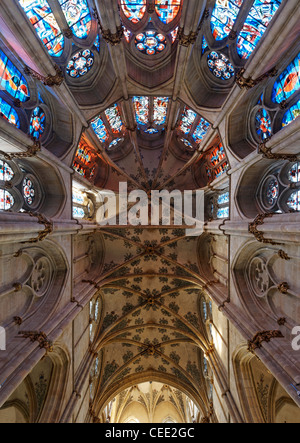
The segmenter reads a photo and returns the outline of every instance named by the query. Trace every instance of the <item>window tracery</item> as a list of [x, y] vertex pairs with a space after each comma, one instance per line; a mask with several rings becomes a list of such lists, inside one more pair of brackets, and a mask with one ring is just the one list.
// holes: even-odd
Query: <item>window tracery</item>
[[207, 134], [211, 126], [211, 124], [206, 120], [191, 109], [185, 106], [179, 121], [178, 126], [177, 134], [179, 139], [187, 149], [192, 151], [201, 145]]
[[91, 126], [97, 138], [104, 146], [109, 152], [115, 148], [119, 148], [121, 144], [125, 141], [126, 131], [122, 116], [121, 111], [119, 104], [115, 104], [107, 109], [96, 117], [91, 121]]
[[72, 195], [73, 209], [73, 218], [78, 219], [89, 219], [93, 216], [94, 212], [94, 204], [88, 193], [81, 189], [78, 184], [73, 183]]
[[164, 126], [166, 122], [168, 111], [169, 101], [169, 97], [160, 97], [134, 96], [133, 99], [133, 103], [138, 129], [146, 134], [150, 135], [157, 134], [164, 129]]

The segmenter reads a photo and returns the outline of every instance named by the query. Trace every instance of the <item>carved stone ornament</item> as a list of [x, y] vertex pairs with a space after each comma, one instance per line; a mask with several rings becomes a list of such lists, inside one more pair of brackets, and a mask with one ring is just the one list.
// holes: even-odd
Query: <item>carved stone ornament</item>
[[267, 239], [264, 238], [264, 234], [258, 230], [258, 226], [263, 225], [266, 218], [270, 218], [275, 214], [271, 213], [267, 213], [265, 214], [259, 214], [252, 223], [249, 223], [249, 233], [253, 234], [257, 241], [258, 241], [265, 244], [279, 245], [271, 240]]
[[180, 45], [186, 47], [188, 47], [196, 42], [198, 35], [198, 30], [195, 32], [191, 32], [187, 35], [184, 34], [184, 28], [179, 28], [178, 35], [178, 40]]
[[40, 141], [34, 140], [34, 144], [33, 145], [28, 147], [26, 152], [11, 153], [7, 153], [2, 151], [0, 151], [0, 157], [2, 157], [6, 160], [10, 161], [14, 159], [29, 158], [35, 157], [37, 153], [41, 151], [41, 145]]
[[26, 67], [24, 71], [26, 75], [32, 76], [34, 78], [40, 81], [46, 86], [52, 87], [55, 86], [59, 86], [63, 83], [64, 79], [63, 71], [57, 65], [53, 65], [56, 72], [56, 75], [52, 75], [50, 74], [46, 77], [33, 70], [33, 69], [27, 66]]
[[287, 160], [291, 162], [297, 162], [298, 160], [298, 156], [293, 154], [289, 154], [283, 153], [284, 154], [276, 153], [272, 153], [272, 148], [268, 148], [266, 145], [267, 141], [258, 145], [258, 154], [262, 154], [264, 158], [271, 160]]
[[104, 30], [101, 25], [101, 32], [104, 39], [107, 42], [113, 46], [115, 46], [121, 43], [122, 40], [124, 35], [124, 29], [122, 25], [121, 24], [118, 28], [117, 26], [117, 32], [113, 34], [112, 34], [110, 30]]
[[45, 226], [44, 230], [40, 231], [37, 238], [32, 238], [27, 241], [22, 243], [37, 243], [44, 240], [47, 236], [53, 232], [53, 222], [49, 221], [44, 215], [38, 213], [28, 212], [28, 214], [32, 217], [36, 217], [38, 218], [38, 222], [39, 224], [43, 224]]
[[287, 261], [291, 260], [291, 259], [285, 251], [281, 250], [278, 251], [278, 256], [282, 259]]
[[290, 288], [287, 282], [283, 282], [278, 285], [278, 289], [280, 293], [285, 294], [287, 294]]
[[50, 341], [45, 333], [41, 331], [20, 331], [19, 334], [23, 338], [28, 338], [33, 342], [38, 342], [41, 349], [46, 349], [48, 353], [49, 352], [53, 352], [53, 342]]
[[245, 88], [247, 89], [251, 89], [259, 84], [264, 80], [271, 77], [275, 77], [278, 73], [278, 71], [275, 66], [274, 68], [273, 68], [256, 79], [253, 80], [251, 77], [247, 78], [247, 79], [243, 77], [245, 73], [245, 68], [241, 68], [236, 77], [236, 82], [241, 89]]
[[278, 330], [273, 330], [275, 331], [266, 331], [258, 332], [254, 337], [252, 340], [248, 341], [248, 351], [252, 353], [257, 349], [263, 348], [262, 347], [262, 343], [265, 342], [269, 342], [274, 338], [284, 338], [282, 332]]

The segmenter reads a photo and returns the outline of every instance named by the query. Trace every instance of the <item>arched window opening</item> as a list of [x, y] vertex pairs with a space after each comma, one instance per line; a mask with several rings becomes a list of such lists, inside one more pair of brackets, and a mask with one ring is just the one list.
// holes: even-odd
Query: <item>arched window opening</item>
[[96, 149], [90, 145], [85, 136], [82, 136], [73, 162], [73, 169], [81, 176], [86, 179], [90, 181], [94, 180], [97, 174], [98, 168], [97, 162], [98, 156]]
[[181, 5], [181, 0], [155, 0], [155, 10], [160, 20], [165, 24], [169, 24], [176, 18], [179, 13]]
[[69, 26], [75, 36], [80, 39], [86, 39], [89, 35], [91, 28], [92, 20], [88, 5], [86, 0], [59, 0], [59, 3]]
[[0, 161], [0, 181], [6, 182], [10, 182], [14, 177], [14, 175], [15, 175], [13, 170], [8, 164], [8, 163], [1, 160]]
[[15, 201], [11, 193], [5, 190], [0, 188], [0, 210], [7, 211], [11, 209], [14, 205]]
[[126, 18], [134, 24], [136, 24], [140, 22], [143, 18], [146, 12], [146, 0], [121, 0], [121, 6], [123, 11]]
[[61, 30], [51, 9], [48, 2], [45, 0], [19, 0], [20, 5], [23, 9], [34, 28], [38, 36], [46, 48], [50, 56], [59, 57], [63, 54], [64, 46], [64, 37]]
[[73, 183], [72, 195], [73, 209], [73, 218], [78, 219], [89, 219], [93, 216], [94, 212], [94, 205], [92, 201], [87, 192], [86, 193], [78, 183]]
[[120, 106], [117, 103], [96, 117], [91, 121], [91, 126], [100, 142], [105, 145], [105, 149], [109, 151], [114, 149], [120, 146], [125, 140], [126, 131], [121, 114]]
[[300, 52], [289, 66], [280, 74], [275, 83], [272, 94], [272, 101], [275, 103], [280, 104], [288, 99], [296, 92], [300, 89], [300, 72], [299, 68], [300, 64]]
[[[192, 110], [186, 106], [185, 106], [179, 121], [178, 128], [178, 135], [179, 139], [184, 145], [188, 150], [192, 151], [201, 145], [207, 134], [211, 126], [209, 122]], [[181, 136], [184, 135], [184, 137]]]
[[245, 0], [216, 0], [214, 9], [212, 13], [211, 24], [211, 28], [214, 39], [219, 41], [229, 36], [230, 33], [233, 29], [234, 25], [244, 1]]
[[134, 97], [133, 100], [134, 107], [138, 129], [149, 135], [157, 134], [164, 129], [163, 126], [165, 125], [167, 117], [169, 102], [169, 98], [165, 97], [147, 97], [143, 96], [141, 97]]
[[24, 103], [30, 99], [30, 96], [28, 84], [25, 78], [5, 54], [1, 49], [0, 52], [0, 81], [1, 89], [6, 91], [10, 96], [16, 100], [20, 100], [20, 102]]
[[15, 126], [16, 126], [19, 130], [21, 126], [19, 116], [15, 109], [8, 103], [0, 97], [0, 116]]

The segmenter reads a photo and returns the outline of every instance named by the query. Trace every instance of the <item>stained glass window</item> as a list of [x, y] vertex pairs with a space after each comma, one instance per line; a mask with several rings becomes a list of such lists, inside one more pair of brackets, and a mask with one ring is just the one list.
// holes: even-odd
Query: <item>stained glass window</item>
[[88, 37], [91, 27], [91, 16], [86, 0], [59, 0], [61, 7], [67, 21], [68, 25], [72, 30], [74, 34], [77, 38], [84, 39]]
[[272, 101], [276, 103], [280, 103], [285, 100], [292, 96], [295, 92], [299, 90], [300, 86], [300, 52], [292, 63], [288, 67], [284, 72], [280, 75], [275, 83], [272, 94]]
[[137, 124], [140, 125], [147, 125], [149, 122], [149, 98], [147, 97], [134, 97], [133, 101], [134, 103], [136, 115]]
[[270, 176], [266, 181], [263, 187], [263, 198], [264, 202], [267, 207], [272, 208], [276, 203], [278, 199], [279, 195], [279, 184], [277, 178], [274, 176]]
[[19, 0], [20, 5], [24, 10], [31, 23], [34, 27], [40, 39], [45, 46], [51, 56], [55, 57], [59, 57], [62, 55], [64, 47], [64, 37], [51, 9], [47, 1], [45, 0]]
[[193, 111], [187, 107], [185, 107], [182, 117], [179, 127], [179, 128], [183, 133], [187, 134], [190, 132], [193, 125], [197, 116], [197, 114]]
[[292, 106], [285, 114], [283, 118], [282, 125], [284, 127], [290, 124], [291, 123], [300, 116], [300, 100], [295, 104], [297, 105]]
[[22, 102], [26, 102], [30, 97], [29, 90], [27, 82], [24, 77], [20, 72], [14, 65], [7, 57], [4, 52], [0, 50], [0, 88], [6, 91], [14, 98], [18, 99]]
[[190, 150], [194, 150], [193, 145], [187, 140], [183, 138], [180, 139], [180, 140], [186, 147], [187, 148]]
[[290, 209], [294, 211], [300, 211], [300, 191], [296, 191], [291, 195], [287, 201], [287, 204]]
[[85, 213], [84, 209], [76, 206], [74, 206], [73, 209], [73, 218], [78, 219], [83, 219], [85, 217]]
[[69, 62], [67, 66], [66, 71], [69, 76], [73, 78], [79, 78], [83, 76], [89, 72], [94, 64], [94, 54], [89, 50], [87, 49], [76, 53]]
[[226, 159], [226, 156], [225, 151], [221, 143], [220, 143], [218, 147], [214, 149], [210, 155], [209, 160], [210, 158], [210, 164], [211, 162], [212, 166], [215, 166], [222, 162], [222, 161]]
[[159, 130], [155, 128], [148, 128], [147, 130], [146, 128], [144, 132], [150, 135], [158, 134], [159, 132]]
[[94, 43], [94, 47], [96, 48], [99, 53], [100, 51], [100, 38], [98, 34]]
[[34, 203], [35, 197], [35, 188], [32, 181], [29, 177], [26, 177], [23, 182], [23, 195], [26, 203], [30, 206]]
[[121, 117], [120, 110], [117, 104], [116, 104], [112, 107], [107, 109], [105, 112], [106, 117], [111, 127], [113, 133], [117, 134], [121, 132], [124, 128], [123, 123]]
[[243, 0], [216, 0], [215, 7], [212, 14], [211, 23], [211, 27], [213, 35], [216, 40], [222, 40], [229, 35], [232, 30], [241, 7], [243, 3]]
[[176, 40], [178, 35], [179, 27], [176, 28], [176, 29], [171, 32], [172, 43], [174, 43]]
[[178, 14], [180, 10], [181, 0], [155, 0], [155, 6], [156, 14], [157, 12], [159, 18], [163, 23], [168, 24], [172, 22], [176, 17]]
[[127, 42], [128, 44], [130, 41], [131, 35], [132, 35], [130, 31], [128, 29], [124, 28], [124, 35]]
[[12, 106], [11, 106], [1, 98], [0, 99], [0, 116], [7, 120], [10, 123], [14, 125], [18, 128], [20, 128], [20, 121], [17, 113]]
[[108, 140], [109, 136], [108, 130], [107, 129], [104, 124], [103, 120], [98, 116], [93, 121], [92, 119], [91, 125], [100, 142], [104, 143]]
[[84, 136], [82, 136], [73, 163], [73, 169], [79, 174], [83, 177], [89, 180], [94, 177], [97, 170], [97, 153], [95, 149], [90, 145], [89, 145]]
[[239, 35], [237, 42], [237, 47], [238, 53], [241, 58], [245, 59], [249, 58], [252, 53], [269, 25], [274, 15], [278, 9], [280, 5], [282, 0], [255, 0], [241, 32]]
[[219, 208], [217, 213], [217, 217], [218, 219], [229, 218], [229, 207], [224, 207], [226, 208]]
[[204, 54], [204, 53], [208, 47], [208, 45], [205, 38], [203, 36], [202, 47], [202, 54]]
[[131, 21], [131, 22], [135, 24], [139, 22], [144, 17], [146, 10], [146, 0], [121, 0], [122, 9], [127, 19]]
[[154, 100], [154, 106], [153, 104], [154, 110], [154, 124], [159, 125], [164, 125], [166, 121], [169, 99], [165, 97], [155, 97]]
[[207, 62], [210, 70], [214, 75], [216, 77], [221, 79], [222, 80], [227, 80], [231, 79], [234, 75], [235, 74], [235, 70], [234, 68], [227, 57], [221, 53], [213, 51], [208, 54]]
[[295, 183], [300, 182], [300, 163], [297, 163], [293, 165], [289, 171], [289, 179], [290, 181]]
[[124, 138], [120, 138], [113, 140], [110, 144], [108, 148], [108, 150], [112, 149], [116, 147], [122, 143], [124, 142]]
[[8, 182], [12, 180], [14, 176], [14, 173], [12, 169], [7, 163], [0, 160], [0, 181], [4, 181]]
[[272, 134], [272, 124], [270, 114], [264, 108], [260, 108], [257, 112], [255, 116], [255, 122], [256, 132], [259, 137], [261, 141], [263, 141], [269, 138]]
[[138, 50], [147, 55], [155, 55], [162, 52], [166, 48], [167, 42], [165, 36], [155, 31], [147, 31], [137, 35], [135, 41], [136, 46]]
[[221, 205], [228, 204], [230, 200], [230, 195], [228, 191], [227, 193], [221, 194], [218, 198], [218, 202], [217, 200], [218, 205]]
[[215, 178], [217, 178], [224, 174], [227, 170], [228, 170], [229, 166], [227, 162], [225, 162], [219, 166], [215, 169]]
[[0, 210], [4, 210], [6, 211], [12, 208], [14, 204], [14, 199], [12, 195], [7, 191], [3, 189], [0, 189]]
[[73, 203], [78, 203], [76, 204], [83, 205], [84, 203], [84, 197], [83, 193], [78, 190], [73, 188], [72, 195], [72, 197]]
[[210, 124], [203, 118], [201, 118], [199, 123], [194, 133], [193, 134], [193, 138], [196, 143], [199, 144], [202, 142], [208, 131], [210, 127]]
[[42, 108], [38, 107], [36, 107], [33, 112], [31, 117], [30, 124], [30, 135], [32, 136], [37, 140], [41, 139], [43, 134], [45, 130], [46, 117], [45, 113]]

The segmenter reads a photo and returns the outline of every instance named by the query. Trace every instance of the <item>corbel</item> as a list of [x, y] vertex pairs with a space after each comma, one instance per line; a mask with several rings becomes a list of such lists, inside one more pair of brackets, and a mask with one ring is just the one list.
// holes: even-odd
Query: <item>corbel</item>
[[38, 342], [41, 349], [46, 349], [47, 352], [53, 352], [53, 342], [49, 340], [47, 336], [44, 332], [40, 331], [20, 331], [19, 334], [20, 338], [28, 338], [33, 342]]
[[272, 330], [274, 331], [266, 331], [258, 332], [253, 338], [253, 339], [248, 341], [248, 351], [252, 353], [257, 349], [261, 349], [262, 347], [262, 343], [264, 342], [268, 343], [274, 338], [284, 338], [284, 337], [281, 331], [277, 330]]
[[35, 79], [40, 81], [46, 86], [52, 87], [57, 86], [61, 86], [64, 80], [64, 76], [63, 72], [59, 66], [54, 64], [54, 68], [56, 72], [56, 75], [52, 75], [50, 74], [46, 77], [40, 74], [31, 68], [27, 66], [26, 66], [24, 71], [26, 75], [28, 75], [34, 78]]
[[276, 154], [272, 152], [272, 148], [267, 148], [266, 144], [268, 140], [263, 143], [259, 144], [258, 149], [258, 154], [262, 154], [264, 158], [271, 160], [287, 160], [291, 162], [297, 162], [298, 160], [298, 156], [293, 154], [288, 154], [284, 153], [280, 154], [281, 153], [276, 153]]
[[36, 156], [37, 153], [41, 151], [41, 145], [40, 141], [36, 140], [34, 140], [34, 144], [32, 146], [28, 146], [26, 152], [8, 153], [1, 151], [0, 152], [0, 156], [4, 158], [6, 160], [10, 161], [14, 159], [29, 158]]
[[257, 241], [258, 241], [265, 244], [277, 245], [279, 244], [272, 241], [273, 240], [266, 239], [264, 238], [264, 234], [258, 230], [258, 226], [263, 225], [266, 218], [270, 218], [275, 214], [271, 213], [266, 213], [264, 214], [259, 214], [252, 223], [249, 223], [249, 233], [253, 234]]
[[250, 77], [246, 79], [242, 76], [245, 74], [246, 70], [245, 68], [241, 68], [237, 73], [236, 78], [236, 82], [238, 86], [242, 89], [244, 89], [242, 88], [251, 89], [259, 84], [264, 80], [268, 78], [275, 77], [278, 73], [278, 71], [276, 67], [274, 67], [267, 72], [258, 77], [258, 78], [254, 80]]
[[32, 238], [22, 243], [37, 243], [44, 240], [47, 236], [53, 232], [53, 222], [49, 221], [45, 216], [39, 213], [35, 213], [29, 212], [27, 213], [32, 217], [36, 217], [38, 218], [38, 222], [39, 224], [43, 224], [45, 226], [44, 230], [39, 232], [37, 238]]

